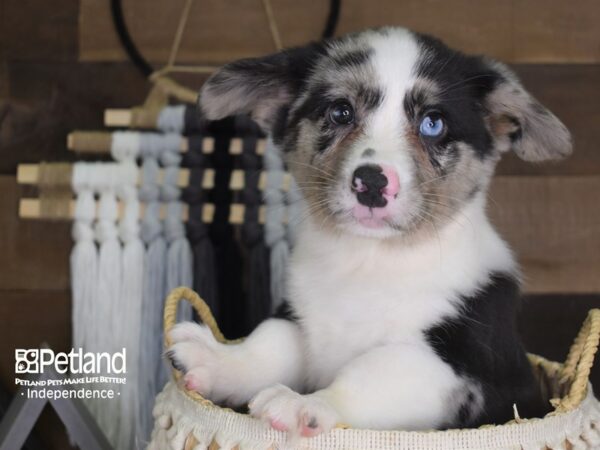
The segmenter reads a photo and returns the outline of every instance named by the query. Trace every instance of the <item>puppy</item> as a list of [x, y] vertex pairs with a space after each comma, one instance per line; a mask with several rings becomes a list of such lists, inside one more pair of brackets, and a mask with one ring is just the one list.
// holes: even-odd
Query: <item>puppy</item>
[[513, 255], [486, 217], [486, 193], [500, 155], [511, 150], [527, 162], [563, 158], [571, 152], [570, 134], [562, 123], [525, 90], [511, 70], [496, 60], [454, 52], [437, 39], [395, 27], [362, 32], [261, 58], [241, 60], [225, 66], [205, 83], [198, 101], [202, 112], [209, 120], [242, 113], [250, 114], [280, 147], [289, 168], [303, 192], [307, 210], [289, 266], [288, 313], [265, 321], [242, 343], [227, 346], [216, 342], [206, 327], [186, 322], [173, 328], [169, 357], [184, 373], [187, 386], [214, 401], [232, 405], [249, 404], [250, 413], [278, 429], [305, 437], [328, 431], [337, 423], [376, 429], [438, 429], [502, 423], [513, 418], [513, 404], [523, 418], [544, 415], [548, 405], [539, 392], [514, 324], [519, 295], [519, 273]]

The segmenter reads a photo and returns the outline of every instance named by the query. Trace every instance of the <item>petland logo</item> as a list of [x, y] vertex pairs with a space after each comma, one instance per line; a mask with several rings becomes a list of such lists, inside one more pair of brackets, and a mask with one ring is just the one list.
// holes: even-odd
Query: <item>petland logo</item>
[[62, 352], [56, 353], [50, 349], [15, 349], [15, 374], [39, 374], [44, 373], [45, 368], [51, 368], [60, 374], [64, 374], [68, 372], [72, 374], [96, 374], [100, 373], [113, 374], [122, 374], [126, 373], [126, 350], [124, 347], [121, 352], [117, 352], [112, 355], [106, 352], [99, 353], [85, 352], [85, 354], [81, 348], [77, 350], [73, 349], [68, 353]]

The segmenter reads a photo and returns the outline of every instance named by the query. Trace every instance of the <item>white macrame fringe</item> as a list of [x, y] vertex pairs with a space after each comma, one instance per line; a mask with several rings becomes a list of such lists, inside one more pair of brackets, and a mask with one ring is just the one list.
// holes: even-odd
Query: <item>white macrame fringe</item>
[[[118, 351], [114, 337], [115, 333], [113, 329], [113, 316], [119, 307], [122, 258], [117, 226], [118, 208], [115, 188], [117, 176], [115, 166], [101, 165], [96, 165], [97, 172], [93, 173], [94, 180], [97, 184], [100, 195], [98, 211], [98, 218], [95, 230], [99, 248], [99, 253], [97, 287], [97, 297], [94, 314], [94, 319], [97, 323], [96, 334], [91, 351], [98, 352], [113, 352]], [[109, 399], [98, 399], [94, 402], [98, 424], [112, 444], [116, 445], [118, 438], [120, 415], [120, 402]], [[108, 376], [108, 372], [98, 374]]]
[[[182, 220], [183, 205], [179, 200], [181, 192], [177, 184], [181, 156], [179, 152], [179, 148], [182, 137], [175, 134], [166, 134], [164, 140], [164, 146], [160, 155], [160, 160], [165, 167], [161, 195], [162, 200], [167, 203], [167, 212], [164, 227], [165, 236], [168, 242], [167, 271], [167, 292], [179, 286], [186, 286], [191, 287], [193, 280], [193, 255], [189, 242], [186, 237], [185, 225]], [[192, 307], [186, 302], [181, 302], [178, 311], [178, 321], [188, 321], [193, 319]]]
[[196, 444], [193, 448], [207, 450], [213, 441], [221, 448], [229, 449], [237, 446], [241, 450], [301, 448], [307, 450], [376, 450], [559, 450], [571, 448], [581, 450], [598, 449], [600, 444], [600, 402], [594, 397], [590, 387], [587, 397], [580, 406], [573, 411], [541, 419], [525, 420], [518, 423], [475, 429], [432, 432], [384, 431], [353, 429], [336, 429], [327, 434], [308, 439], [302, 437], [297, 441], [290, 441], [286, 433], [275, 431], [260, 421], [231, 411], [198, 403], [187, 396], [175, 383], [171, 381], [157, 397], [153, 413], [155, 424], [149, 449], [163, 449], [184, 450], [192, 438]]
[[120, 311], [115, 311], [114, 320], [115, 328], [119, 330], [117, 343], [126, 348], [129, 362], [127, 369], [127, 383], [122, 387], [120, 396], [121, 408], [121, 420], [119, 424], [119, 436], [117, 448], [122, 449], [133, 448], [137, 410], [139, 399], [139, 361], [142, 323], [141, 322], [144, 255], [144, 247], [140, 238], [140, 233], [138, 221], [139, 215], [139, 203], [135, 187], [131, 185], [122, 185], [119, 189], [119, 195], [125, 206], [124, 212], [119, 225], [120, 237], [123, 244], [121, 286], [119, 299]]
[[[94, 310], [96, 306], [98, 258], [97, 249], [94, 240], [94, 223], [96, 212], [94, 196], [94, 187], [91, 180], [87, 163], [74, 163], [72, 177], [72, 188], [76, 196], [74, 219], [72, 227], [72, 236], [75, 243], [70, 256], [72, 311], [73, 349], [81, 349], [85, 352], [90, 351], [96, 336], [95, 329], [96, 324]], [[94, 402], [90, 400], [84, 400], [88, 408], [92, 408]]]
[[159, 114], [157, 124], [158, 129], [164, 132], [174, 132], [180, 134], [182, 133], [185, 127], [185, 115], [186, 105], [177, 105], [175, 106], [168, 106], [162, 109]]
[[143, 181], [139, 194], [140, 200], [146, 203], [144, 215], [141, 226], [142, 238], [146, 245], [146, 255], [144, 263], [143, 306], [141, 314], [142, 324], [140, 350], [139, 379], [139, 395], [137, 421], [137, 443], [144, 443], [149, 440], [152, 427], [152, 408], [155, 396], [162, 386], [157, 385], [163, 371], [162, 350], [163, 346], [162, 335], [162, 318], [166, 293], [166, 269], [167, 247], [163, 232], [163, 227], [159, 217], [160, 206], [159, 199], [159, 187], [157, 181], [159, 169], [155, 154], [146, 154], [142, 166]]
[[282, 189], [283, 180], [285, 173], [283, 163], [278, 151], [271, 138], [268, 138], [263, 159], [263, 163], [266, 171], [266, 184], [264, 192], [265, 208], [265, 241], [270, 250], [270, 275], [272, 304], [271, 308], [273, 312], [283, 303], [286, 293], [286, 277], [289, 254], [289, 245], [286, 239], [286, 228], [284, 224], [285, 208], [284, 209], [285, 195]]

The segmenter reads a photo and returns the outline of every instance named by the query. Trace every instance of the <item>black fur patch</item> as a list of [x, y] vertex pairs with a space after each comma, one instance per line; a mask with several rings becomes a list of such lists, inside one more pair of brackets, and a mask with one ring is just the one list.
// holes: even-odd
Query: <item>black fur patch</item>
[[515, 127], [515, 131], [514, 131], [509, 134], [509, 139], [510, 139], [512, 143], [514, 143], [522, 139], [522, 128], [520, 122], [515, 118], [511, 116], [506, 117], [508, 118]]
[[287, 301], [282, 302], [279, 306], [275, 312], [271, 317], [274, 318], [286, 320], [294, 322], [298, 322], [298, 317], [295, 312]]
[[[417, 128], [424, 113], [431, 109], [439, 111], [443, 116], [449, 129], [442, 145], [452, 141], [462, 141], [473, 147], [479, 157], [484, 158], [492, 152], [492, 139], [484, 123], [485, 110], [483, 105], [485, 98], [503, 79], [499, 73], [489, 67], [482, 58], [465, 55], [449, 48], [440, 41], [430, 36], [415, 34], [417, 40], [423, 51], [416, 68], [417, 76], [433, 82], [439, 89], [428, 95], [420, 89], [415, 92], [407, 92], [404, 105], [407, 115], [413, 119]], [[431, 97], [437, 100], [431, 102]]]
[[372, 49], [367, 49], [365, 50], [356, 50], [347, 52], [340, 55], [332, 55], [331, 58], [332, 61], [338, 69], [349, 68], [353, 68], [364, 64], [368, 61], [370, 56], [372, 52]]
[[256, 89], [260, 92], [266, 90], [283, 86], [292, 92], [299, 92], [303, 87], [308, 75], [321, 56], [325, 55], [325, 49], [322, 43], [312, 43], [303, 47], [292, 48], [266, 57], [244, 59], [228, 64], [211, 78], [211, 87], [217, 91], [224, 91], [230, 89], [232, 83], [239, 83], [243, 80], [247, 83], [249, 91]]
[[289, 128], [296, 128], [301, 119], [306, 117], [312, 120], [316, 120], [324, 114], [325, 110], [329, 107], [332, 100], [327, 95], [330, 90], [328, 84], [319, 84], [311, 88], [306, 98], [293, 112], [289, 120]]
[[358, 94], [358, 98], [361, 103], [368, 112], [380, 106], [383, 100], [383, 94], [381, 90], [376, 88], [371, 88], [363, 86], [359, 89]]
[[541, 417], [549, 411], [549, 404], [543, 401], [540, 391], [534, 379], [530, 365], [517, 332], [515, 320], [519, 293], [518, 283], [510, 274], [496, 273], [491, 276], [488, 284], [475, 295], [463, 298], [463, 310], [461, 315], [447, 320], [431, 328], [425, 332], [426, 339], [443, 361], [449, 364], [458, 375], [473, 381], [482, 390], [484, 401], [484, 410], [476, 415], [471, 414], [468, 396], [464, 405], [459, 408], [455, 419], [447, 427], [474, 427], [491, 423], [502, 424], [513, 418], [512, 404], [516, 404], [521, 417]]
[[328, 148], [329, 148], [335, 139], [335, 135], [334, 134], [330, 132], [326, 132], [322, 131], [322, 133], [319, 137], [318, 139], [317, 150], [318, 153], [322, 153]]
[[276, 145], [280, 145], [283, 141], [285, 135], [287, 124], [287, 120], [289, 113], [289, 105], [282, 105], [277, 112], [272, 130], [272, 134], [273, 140]]

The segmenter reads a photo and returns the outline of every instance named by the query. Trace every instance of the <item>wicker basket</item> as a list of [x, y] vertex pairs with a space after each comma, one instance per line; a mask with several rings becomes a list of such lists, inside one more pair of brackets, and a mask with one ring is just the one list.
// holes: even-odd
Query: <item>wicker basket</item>
[[[215, 405], [194, 392], [187, 390], [178, 382], [182, 374], [174, 370], [172, 379], [157, 397], [154, 411], [155, 425], [149, 450], [254, 449], [302, 448], [307, 449], [404, 449], [408, 450], [433, 449], [443, 450], [462, 449], [484, 450], [515, 449], [523, 450], [600, 449], [600, 403], [594, 396], [588, 380], [600, 337], [600, 309], [591, 310], [564, 364], [549, 361], [536, 355], [530, 355], [530, 360], [542, 388], [551, 400], [555, 410], [542, 419], [516, 419], [504, 425], [458, 430], [419, 432], [399, 431], [382, 431], [342, 428], [336, 428], [328, 433], [312, 438], [303, 438], [293, 443], [288, 442], [286, 433], [275, 431], [256, 419]], [[226, 342], [207, 306], [196, 293], [187, 288], [177, 288], [170, 293], [166, 301], [164, 317], [165, 337], [174, 325], [178, 302], [184, 298], [192, 304], [205, 324], [209, 327], [219, 341]]]

